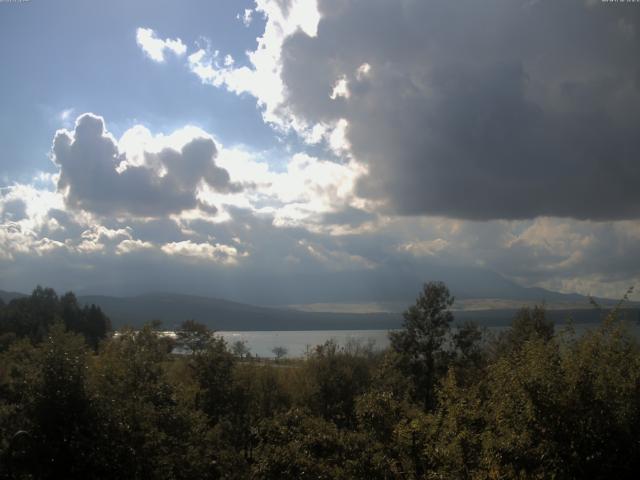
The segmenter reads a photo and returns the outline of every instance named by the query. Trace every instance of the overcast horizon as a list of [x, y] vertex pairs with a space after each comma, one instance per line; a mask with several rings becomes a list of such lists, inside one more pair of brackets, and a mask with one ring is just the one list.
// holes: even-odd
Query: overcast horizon
[[256, 303], [286, 304], [391, 301], [413, 297], [424, 280], [446, 280], [463, 292], [518, 292], [512, 285], [619, 299], [640, 277], [640, 4], [581, 0], [392, 1], [386, 0], [127, 1], [31, 0], [0, 3], [0, 146], [0, 290], [28, 292], [37, 284], [78, 292], [124, 295], [158, 291], [196, 294]]

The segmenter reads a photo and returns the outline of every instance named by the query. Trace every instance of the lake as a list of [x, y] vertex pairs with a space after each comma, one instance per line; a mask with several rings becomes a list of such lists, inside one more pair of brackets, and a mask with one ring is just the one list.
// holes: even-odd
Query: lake
[[237, 341], [245, 341], [252, 355], [257, 355], [261, 357], [274, 357], [272, 350], [276, 347], [283, 347], [287, 349], [287, 357], [302, 357], [307, 350], [324, 343], [333, 338], [341, 347], [351, 340], [361, 341], [365, 344], [370, 341], [375, 342], [375, 349], [384, 349], [388, 347], [389, 341], [387, 335], [389, 330], [319, 330], [317, 331], [243, 331], [239, 332], [225, 331], [219, 331], [215, 334], [222, 336], [230, 346]]
[[[274, 358], [272, 351], [275, 347], [283, 347], [287, 349], [287, 357], [302, 357], [310, 349], [331, 339], [335, 340], [339, 345], [344, 346], [347, 342], [355, 340], [363, 343], [374, 342], [374, 350], [381, 350], [389, 347], [388, 330], [317, 330], [312, 331], [219, 331], [215, 334], [222, 336], [231, 347], [235, 341], [245, 341], [252, 355], [267, 358]], [[590, 329], [599, 326], [594, 323], [573, 324], [574, 331], [579, 335]], [[489, 334], [496, 334], [508, 327], [486, 327]], [[636, 322], [630, 326], [632, 331], [636, 336], [640, 336], [640, 328]], [[556, 332], [560, 332], [564, 325], [556, 325]]]

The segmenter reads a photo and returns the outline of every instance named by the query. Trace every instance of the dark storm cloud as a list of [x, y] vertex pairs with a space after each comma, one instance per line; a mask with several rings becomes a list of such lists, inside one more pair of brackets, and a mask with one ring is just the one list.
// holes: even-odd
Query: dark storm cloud
[[[319, 0], [322, 16], [316, 38], [299, 31], [284, 43], [282, 57], [287, 106], [300, 118], [312, 123], [348, 119], [349, 125], [346, 134], [356, 158], [369, 165], [369, 175], [359, 183], [358, 194], [386, 201], [389, 209], [403, 214], [433, 214], [465, 219], [530, 218], [545, 215], [599, 220], [640, 218], [640, 85], [640, 10], [637, 5], [576, 1], [452, 1]], [[330, 99], [333, 87], [342, 75], [347, 78], [349, 95]], [[367, 74], [357, 69], [366, 63], [371, 67]]]
[[[145, 165], [128, 165], [126, 169], [118, 171], [119, 164], [127, 161], [126, 153], [120, 152], [117, 143], [113, 137], [106, 133], [103, 119], [92, 114], [85, 114], [78, 118], [74, 133], [64, 130], [57, 132], [53, 145], [53, 161], [61, 168], [57, 187], [64, 195], [66, 204], [71, 207], [103, 215], [120, 214], [148, 217], [157, 217], [194, 208], [200, 204], [195, 196], [202, 181], [220, 193], [237, 192], [241, 187], [231, 182], [227, 171], [214, 163], [217, 152], [213, 139], [202, 137], [192, 138], [179, 149], [165, 148], [157, 153], [145, 152]], [[206, 206], [206, 210], [210, 212], [215, 207]]]

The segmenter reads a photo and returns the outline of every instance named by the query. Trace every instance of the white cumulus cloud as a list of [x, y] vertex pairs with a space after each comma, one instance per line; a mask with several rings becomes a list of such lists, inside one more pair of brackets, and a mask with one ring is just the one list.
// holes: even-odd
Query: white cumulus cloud
[[166, 52], [170, 52], [178, 56], [185, 55], [187, 48], [180, 38], [172, 39], [168, 38], [163, 40], [157, 37], [155, 32], [150, 28], [137, 28], [136, 39], [137, 43], [147, 56], [155, 62], [164, 62]]
[[227, 171], [215, 164], [217, 150], [214, 140], [202, 130], [191, 128], [182, 129], [168, 136], [153, 136], [147, 128], [136, 126], [126, 132], [119, 143], [107, 130], [102, 117], [87, 113], [77, 118], [74, 131], [60, 130], [55, 135], [52, 151], [52, 160], [60, 169], [57, 184], [58, 191], [70, 207], [101, 215], [117, 214], [144, 217], [162, 216], [200, 207], [213, 211], [216, 207], [201, 205], [198, 199], [199, 191], [203, 188], [208, 188], [220, 193], [238, 192], [243, 187], [231, 181]]

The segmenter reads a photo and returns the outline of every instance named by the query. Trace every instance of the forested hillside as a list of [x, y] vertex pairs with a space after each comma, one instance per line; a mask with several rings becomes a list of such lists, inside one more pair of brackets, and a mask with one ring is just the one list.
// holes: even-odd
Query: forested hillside
[[[37, 289], [31, 297], [12, 301], [0, 309], [0, 478], [47, 479], [327, 479], [634, 478], [640, 463], [640, 346], [614, 309], [590, 332], [577, 337], [569, 328], [556, 329], [541, 307], [521, 309], [505, 332], [492, 338], [472, 322], [453, 326], [452, 298], [444, 283], [428, 283], [404, 314], [403, 328], [391, 334], [391, 348], [381, 353], [354, 342], [342, 348], [331, 341], [317, 347], [303, 359], [270, 361], [252, 359], [239, 349], [233, 349], [199, 322], [184, 322], [175, 340], [158, 335], [156, 323], [110, 335], [106, 317], [96, 308], [78, 306], [71, 293], [58, 298], [52, 290]], [[171, 354], [177, 343], [186, 354]]]

